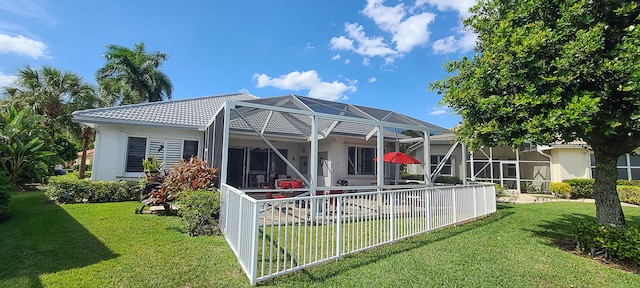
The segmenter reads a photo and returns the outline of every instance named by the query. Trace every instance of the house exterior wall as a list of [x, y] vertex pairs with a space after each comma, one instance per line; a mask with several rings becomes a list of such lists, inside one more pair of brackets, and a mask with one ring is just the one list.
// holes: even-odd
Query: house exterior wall
[[136, 180], [144, 173], [125, 173], [125, 167], [127, 144], [128, 137], [141, 137], [167, 139], [198, 140], [199, 144], [198, 154], [201, 154], [203, 142], [203, 132], [172, 128], [160, 128], [138, 125], [126, 125], [98, 124], [95, 126], [96, 134], [94, 156], [92, 168], [92, 180], [97, 181]]
[[565, 179], [582, 178], [590, 178], [589, 151], [581, 147], [579, 148], [562, 148], [554, 147], [550, 152], [552, 159], [552, 172], [551, 182], [560, 182]]

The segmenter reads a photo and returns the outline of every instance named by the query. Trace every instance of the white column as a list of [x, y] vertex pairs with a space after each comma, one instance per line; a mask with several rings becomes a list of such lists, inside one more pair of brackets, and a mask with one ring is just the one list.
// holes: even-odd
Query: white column
[[429, 131], [424, 131], [423, 153], [424, 163], [425, 184], [428, 185], [432, 185], [431, 178], [431, 157], [430, 159], [431, 153]]
[[461, 149], [462, 153], [462, 164], [463, 162], [462, 169], [462, 175], [463, 185], [467, 185], [468, 184], [467, 177], [467, 149], [465, 144], [463, 143], [461, 143], [462, 145]]
[[[223, 126], [224, 126], [223, 130], [222, 157], [220, 165], [224, 168], [220, 172], [220, 184], [227, 184], [227, 178], [228, 156], [229, 140], [230, 134], [229, 136], [230, 120], [230, 109], [235, 109], [235, 105], [229, 105], [229, 103], [225, 103], [224, 112], [224, 120]], [[216, 133], [219, 131], [215, 131]], [[215, 134], [214, 137], [215, 140]], [[211, 151], [213, 153], [215, 152]]]

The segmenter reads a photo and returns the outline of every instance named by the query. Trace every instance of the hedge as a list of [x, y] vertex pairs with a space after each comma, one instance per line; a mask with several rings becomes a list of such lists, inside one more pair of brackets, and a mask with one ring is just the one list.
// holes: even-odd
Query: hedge
[[58, 203], [85, 203], [114, 202], [139, 200], [141, 188], [138, 181], [119, 181], [115, 182], [111, 181], [92, 181], [89, 179], [78, 179], [73, 175], [64, 175], [62, 176], [54, 176], [49, 179], [48, 189], [45, 193], [50, 199]]
[[550, 189], [552, 193], [558, 197], [567, 198], [571, 197], [572, 188], [568, 183], [560, 182], [551, 182], [550, 185]]
[[617, 191], [621, 202], [624, 202], [637, 205], [640, 205], [640, 187], [638, 186], [617, 186]]
[[575, 199], [578, 198], [593, 198], [593, 189], [594, 179], [568, 179], [561, 182], [566, 183], [571, 186], [571, 198]]
[[434, 183], [439, 183], [452, 184], [459, 185], [463, 184], [463, 181], [460, 179], [454, 176], [448, 176], [440, 175], [435, 178]]
[[576, 237], [578, 248], [586, 252], [593, 257], [598, 255], [602, 255], [607, 259], [613, 258], [625, 261], [630, 261], [640, 265], [640, 228], [635, 226], [623, 227], [614, 227], [600, 224], [593, 220], [580, 222], [576, 226]]

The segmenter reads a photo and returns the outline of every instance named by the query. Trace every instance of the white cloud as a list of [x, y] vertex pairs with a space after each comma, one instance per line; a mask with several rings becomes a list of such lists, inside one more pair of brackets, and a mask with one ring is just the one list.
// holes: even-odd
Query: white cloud
[[15, 80], [17, 80], [18, 77], [13, 75], [6, 75], [1, 72], [0, 73], [0, 87], [3, 87], [12, 86]]
[[363, 58], [362, 64], [366, 66], [368, 66], [372, 63], [370, 63], [370, 58]]
[[339, 54], [334, 55], [331, 59], [333, 60], [337, 60], [341, 58], [341, 55]]
[[358, 81], [347, 81], [346, 84], [338, 81], [328, 82], [323, 82], [315, 70], [304, 71], [304, 72], [295, 71], [286, 75], [282, 75], [276, 78], [269, 77], [268, 75], [255, 73], [252, 77], [258, 81], [256, 87], [260, 88], [267, 87], [273, 87], [281, 89], [298, 91], [303, 90], [309, 90], [308, 96], [314, 98], [322, 99], [331, 101], [348, 99], [345, 93], [350, 92], [354, 92], [358, 89], [354, 86]]
[[373, 20], [381, 30], [392, 34], [392, 40], [396, 45], [397, 52], [404, 53], [410, 52], [416, 46], [424, 45], [428, 42], [430, 33], [427, 26], [435, 19], [434, 13], [425, 12], [407, 17], [408, 12], [403, 3], [401, 3], [393, 7], [383, 6], [383, 0], [369, 0], [362, 13]]
[[344, 36], [340, 36], [338, 37], [334, 37], [330, 40], [331, 48], [335, 50], [354, 50], [353, 41], [354, 40], [349, 39]]
[[[352, 51], [358, 54], [369, 57], [382, 56], [398, 54], [384, 42], [384, 37], [375, 37], [371, 38], [366, 36], [363, 26], [356, 23], [345, 23], [345, 30], [350, 38], [344, 36], [334, 37], [330, 40], [331, 49], [336, 50], [345, 50]], [[355, 40], [357, 45], [353, 45]]]
[[312, 43], [308, 42], [307, 43], [305, 49], [311, 50], [309, 49], [315, 49], [315, 47], [310, 44]]
[[447, 108], [443, 108], [435, 107], [431, 109], [431, 111], [427, 114], [430, 115], [434, 116], [448, 114], [449, 112]]
[[377, 81], [377, 78], [373, 77], [369, 78], [368, 81], [369, 83], [373, 83]]
[[[48, 13], [47, 10], [50, 7], [44, 7], [43, 3], [36, 3], [42, 1], [25, 0], [15, 1], [9, 0], [4, 1], [0, 1], [0, 9], [10, 13], [25, 17], [31, 17], [45, 20], [54, 23], [58, 21]], [[51, 6], [47, 3], [46, 5]]]
[[469, 9], [473, 6], [478, 2], [475, 0], [417, 0], [414, 6], [417, 7], [421, 7], [425, 4], [429, 4], [435, 6], [438, 10], [442, 11], [453, 10], [457, 11], [460, 16], [464, 18], [470, 16]]
[[47, 58], [49, 57], [47, 53], [47, 46], [43, 42], [34, 40], [20, 35], [14, 37], [6, 34], [0, 34], [0, 54], [5, 54], [12, 53], [21, 54], [30, 57], [34, 59]]
[[380, 57], [384, 59], [386, 64], [393, 63], [395, 59], [411, 51], [414, 47], [427, 45], [430, 34], [428, 27], [435, 19], [435, 15], [429, 12], [415, 13], [409, 9], [402, 3], [392, 6], [385, 6], [382, 0], [368, 0], [367, 3], [361, 13], [372, 20], [381, 31], [390, 34], [390, 41], [381, 36], [367, 36], [362, 25], [355, 23], [345, 23], [345, 29], [346, 35], [334, 37], [330, 40], [330, 48], [334, 50], [344, 50], [353, 52], [366, 57]]
[[433, 49], [434, 53], [439, 54], [443, 54], [459, 52], [467, 52], [472, 50], [476, 46], [477, 38], [477, 34], [467, 30], [462, 26], [457, 27], [456, 32], [457, 36], [453, 35], [440, 39], [436, 40], [433, 44]]
[[345, 59], [344, 62], [344, 64], [348, 65], [349, 63], [350, 65], [351, 60], [349, 59]]

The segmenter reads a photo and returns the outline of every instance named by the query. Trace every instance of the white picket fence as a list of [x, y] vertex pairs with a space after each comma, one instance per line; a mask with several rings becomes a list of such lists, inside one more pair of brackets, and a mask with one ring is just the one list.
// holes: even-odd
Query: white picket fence
[[496, 209], [495, 185], [439, 186], [423, 188], [337, 194], [262, 200], [257, 200], [230, 186], [224, 184], [221, 190], [222, 205], [220, 227], [252, 285], [259, 281], [285, 274], [346, 255], [440, 228], [471, 220], [494, 213]]

